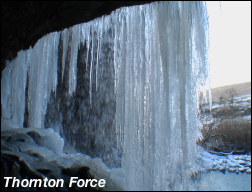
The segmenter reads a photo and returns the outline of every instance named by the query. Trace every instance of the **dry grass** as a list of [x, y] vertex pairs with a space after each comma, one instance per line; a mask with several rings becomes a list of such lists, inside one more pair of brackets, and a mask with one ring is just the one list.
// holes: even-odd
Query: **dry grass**
[[202, 138], [198, 139], [198, 144], [202, 146], [208, 150], [211, 150], [219, 152], [231, 153], [251, 153], [251, 121], [239, 119], [236, 119], [232, 120], [226, 120], [221, 122], [216, 125], [216, 122], [210, 125], [204, 126], [201, 130], [202, 134]]

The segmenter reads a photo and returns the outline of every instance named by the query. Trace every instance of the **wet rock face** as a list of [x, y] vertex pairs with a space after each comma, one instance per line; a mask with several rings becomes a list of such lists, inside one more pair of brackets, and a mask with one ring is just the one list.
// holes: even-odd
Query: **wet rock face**
[[29, 47], [34, 45], [38, 39], [47, 34], [54, 31], [59, 31], [72, 26], [76, 24], [86, 22], [106, 14], [110, 14], [114, 10], [120, 7], [143, 4], [153, 2], [151, 1], [115, 1], [111, 2], [97, 1], [82, 1], [60, 2], [62, 1], [54, 2], [37, 2], [33, 1], [25, 2], [13, 2], [1, 1], [1, 72], [5, 65], [5, 61], [15, 58], [18, 51], [29, 48]]
[[[101, 54], [99, 64], [98, 63], [96, 58], [94, 58], [91, 68], [91, 50], [87, 51], [87, 47], [86, 43], [80, 45], [80, 49], [78, 50], [77, 69], [78, 67], [76, 90], [73, 94], [69, 94], [69, 68], [70, 62], [69, 57], [66, 61], [66, 65], [62, 75], [62, 38], [61, 38], [59, 47], [58, 74], [58, 84], [56, 92], [52, 92], [47, 108], [44, 125], [45, 128], [52, 128], [61, 134], [65, 141], [65, 152], [79, 152], [87, 154], [93, 158], [95, 157], [99, 157], [110, 167], [119, 167], [121, 163], [120, 159], [121, 155], [117, 151], [116, 128], [115, 124], [116, 100], [114, 90], [114, 68], [110, 63], [113, 59], [113, 55], [111, 49], [113, 46], [113, 42], [105, 42], [100, 44], [102, 50], [104, 50], [105, 54]], [[97, 41], [93, 42], [89, 44], [94, 44], [95, 48], [93, 54], [97, 56]], [[113, 32], [109, 29], [106, 33], [107, 38], [108, 37], [112, 36]], [[99, 67], [99, 72], [96, 73], [97, 64]], [[90, 70], [92, 70], [93, 77], [90, 76]], [[96, 75], [100, 77], [96, 81]]]

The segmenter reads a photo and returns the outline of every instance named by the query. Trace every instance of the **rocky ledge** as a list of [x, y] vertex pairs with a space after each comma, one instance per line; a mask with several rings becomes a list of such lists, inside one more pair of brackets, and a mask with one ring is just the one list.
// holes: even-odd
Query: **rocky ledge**
[[[85, 155], [77, 154], [74, 155], [62, 153], [64, 142], [62, 138], [52, 129], [18, 128], [13, 127], [11, 124], [6, 123], [8, 120], [1, 119], [1, 181], [2, 191], [23, 191], [25, 190], [34, 191], [100, 191], [104, 189], [98, 187], [94, 188], [90, 186], [80, 188], [76, 185], [73, 185], [70, 189], [69, 184], [71, 177], [77, 177], [83, 179], [95, 179], [94, 175], [90, 171], [90, 163], [89, 165], [90, 158], [83, 156]], [[15, 177], [20, 180], [27, 179], [39, 179], [43, 180], [44, 178], [51, 179], [63, 179], [64, 183], [63, 187], [32, 187], [25, 188], [23, 187], [11, 187], [11, 185], [5, 188], [6, 181], [3, 177]], [[11, 127], [7, 126], [11, 125]]]

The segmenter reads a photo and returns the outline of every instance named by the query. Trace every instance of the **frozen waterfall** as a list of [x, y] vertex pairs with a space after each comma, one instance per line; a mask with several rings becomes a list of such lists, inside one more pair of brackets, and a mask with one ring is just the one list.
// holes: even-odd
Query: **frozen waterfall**
[[191, 190], [190, 177], [197, 168], [195, 160], [199, 122], [197, 117], [198, 109], [198, 89], [203, 86], [208, 75], [208, 68], [206, 55], [207, 49], [207, 15], [205, 2], [155, 2], [150, 4], [118, 9], [108, 16], [104, 16], [87, 23], [77, 25], [59, 32], [49, 34], [40, 39], [33, 48], [19, 52], [17, 58], [9, 62], [2, 73], [1, 86], [1, 97], [2, 117], [13, 121], [18, 127], [53, 128], [65, 139], [65, 152], [79, 152], [95, 157], [101, 158], [106, 165], [111, 168], [121, 167], [122, 173], [123, 188], [127, 190]]

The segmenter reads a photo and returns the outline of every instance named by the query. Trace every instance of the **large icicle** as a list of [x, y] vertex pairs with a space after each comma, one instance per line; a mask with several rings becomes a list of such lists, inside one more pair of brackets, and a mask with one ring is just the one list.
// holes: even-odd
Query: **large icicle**
[[62, 72], [61, 77], [62, 81], [63, 81], [65, 69], [65, 67], [67, 59], [67, 54], [69, 42], [69, 35], [70, 37], [69, 33], [70, 33], [68, 29], [64, 29], [61, 33], [62, 43], [62, 50], [63, 48], [62, 55]]
[[71, 43], [70, 62], [69, 67], [69, 93], [71, 94], [75, 91], [76, 87], [77, 79], [77, 62], [78, 52], [80, 41], [80, 27], [81, 26], [77, 25], [71, 28], [72, 32]]
[[126, 8], [115, 13], [117, 20], [115, 40], [116, 53], [119, 58], [115, 58], [117, 108], [116, 118], [117, 132], [124, 135], [124, 142], [123, 168], [125, 172], [125, 186], [127, 190], [190, 190], [190, 174], [196, 170], [195, 160], [196, 148], [195, 142], [197, 133], [197, 85], [207, 76], [206, 53], [206, 15], [204, 3], [180, 2], [160, 2], [144, 6]]
[[5, 68], [2, 73], [1, 86], [1, 101], [2, 113], [2, 117], [9, 119], [16, 123], [19, 127], [23, 127], [24, 116], [25, 108], [25, 91], [27, 79], [27, 73], [29, 62], [29, 51], [26, 52], [22, 51], [18, 53], [18, 57], [11, 62], [7, 62], [7, 64]]
[[48, 101], [50, 97], [51, 91], [56, 89], [57, 83], [57, 73], [58, 51], [59, 37], [59, 33], [55, 32], [48, 35], [44, 37], [36, 44], [34, 48], [29, 51], [31, 51], [30, 55], [29, 78], [29, 85], [28, 90], [29, 90], [28, 94], [29, 100], [28, 106], [29, 110], [29, 126], [39, 128], [44, 127], [44, 116], [46, 112], [47, 106]]

